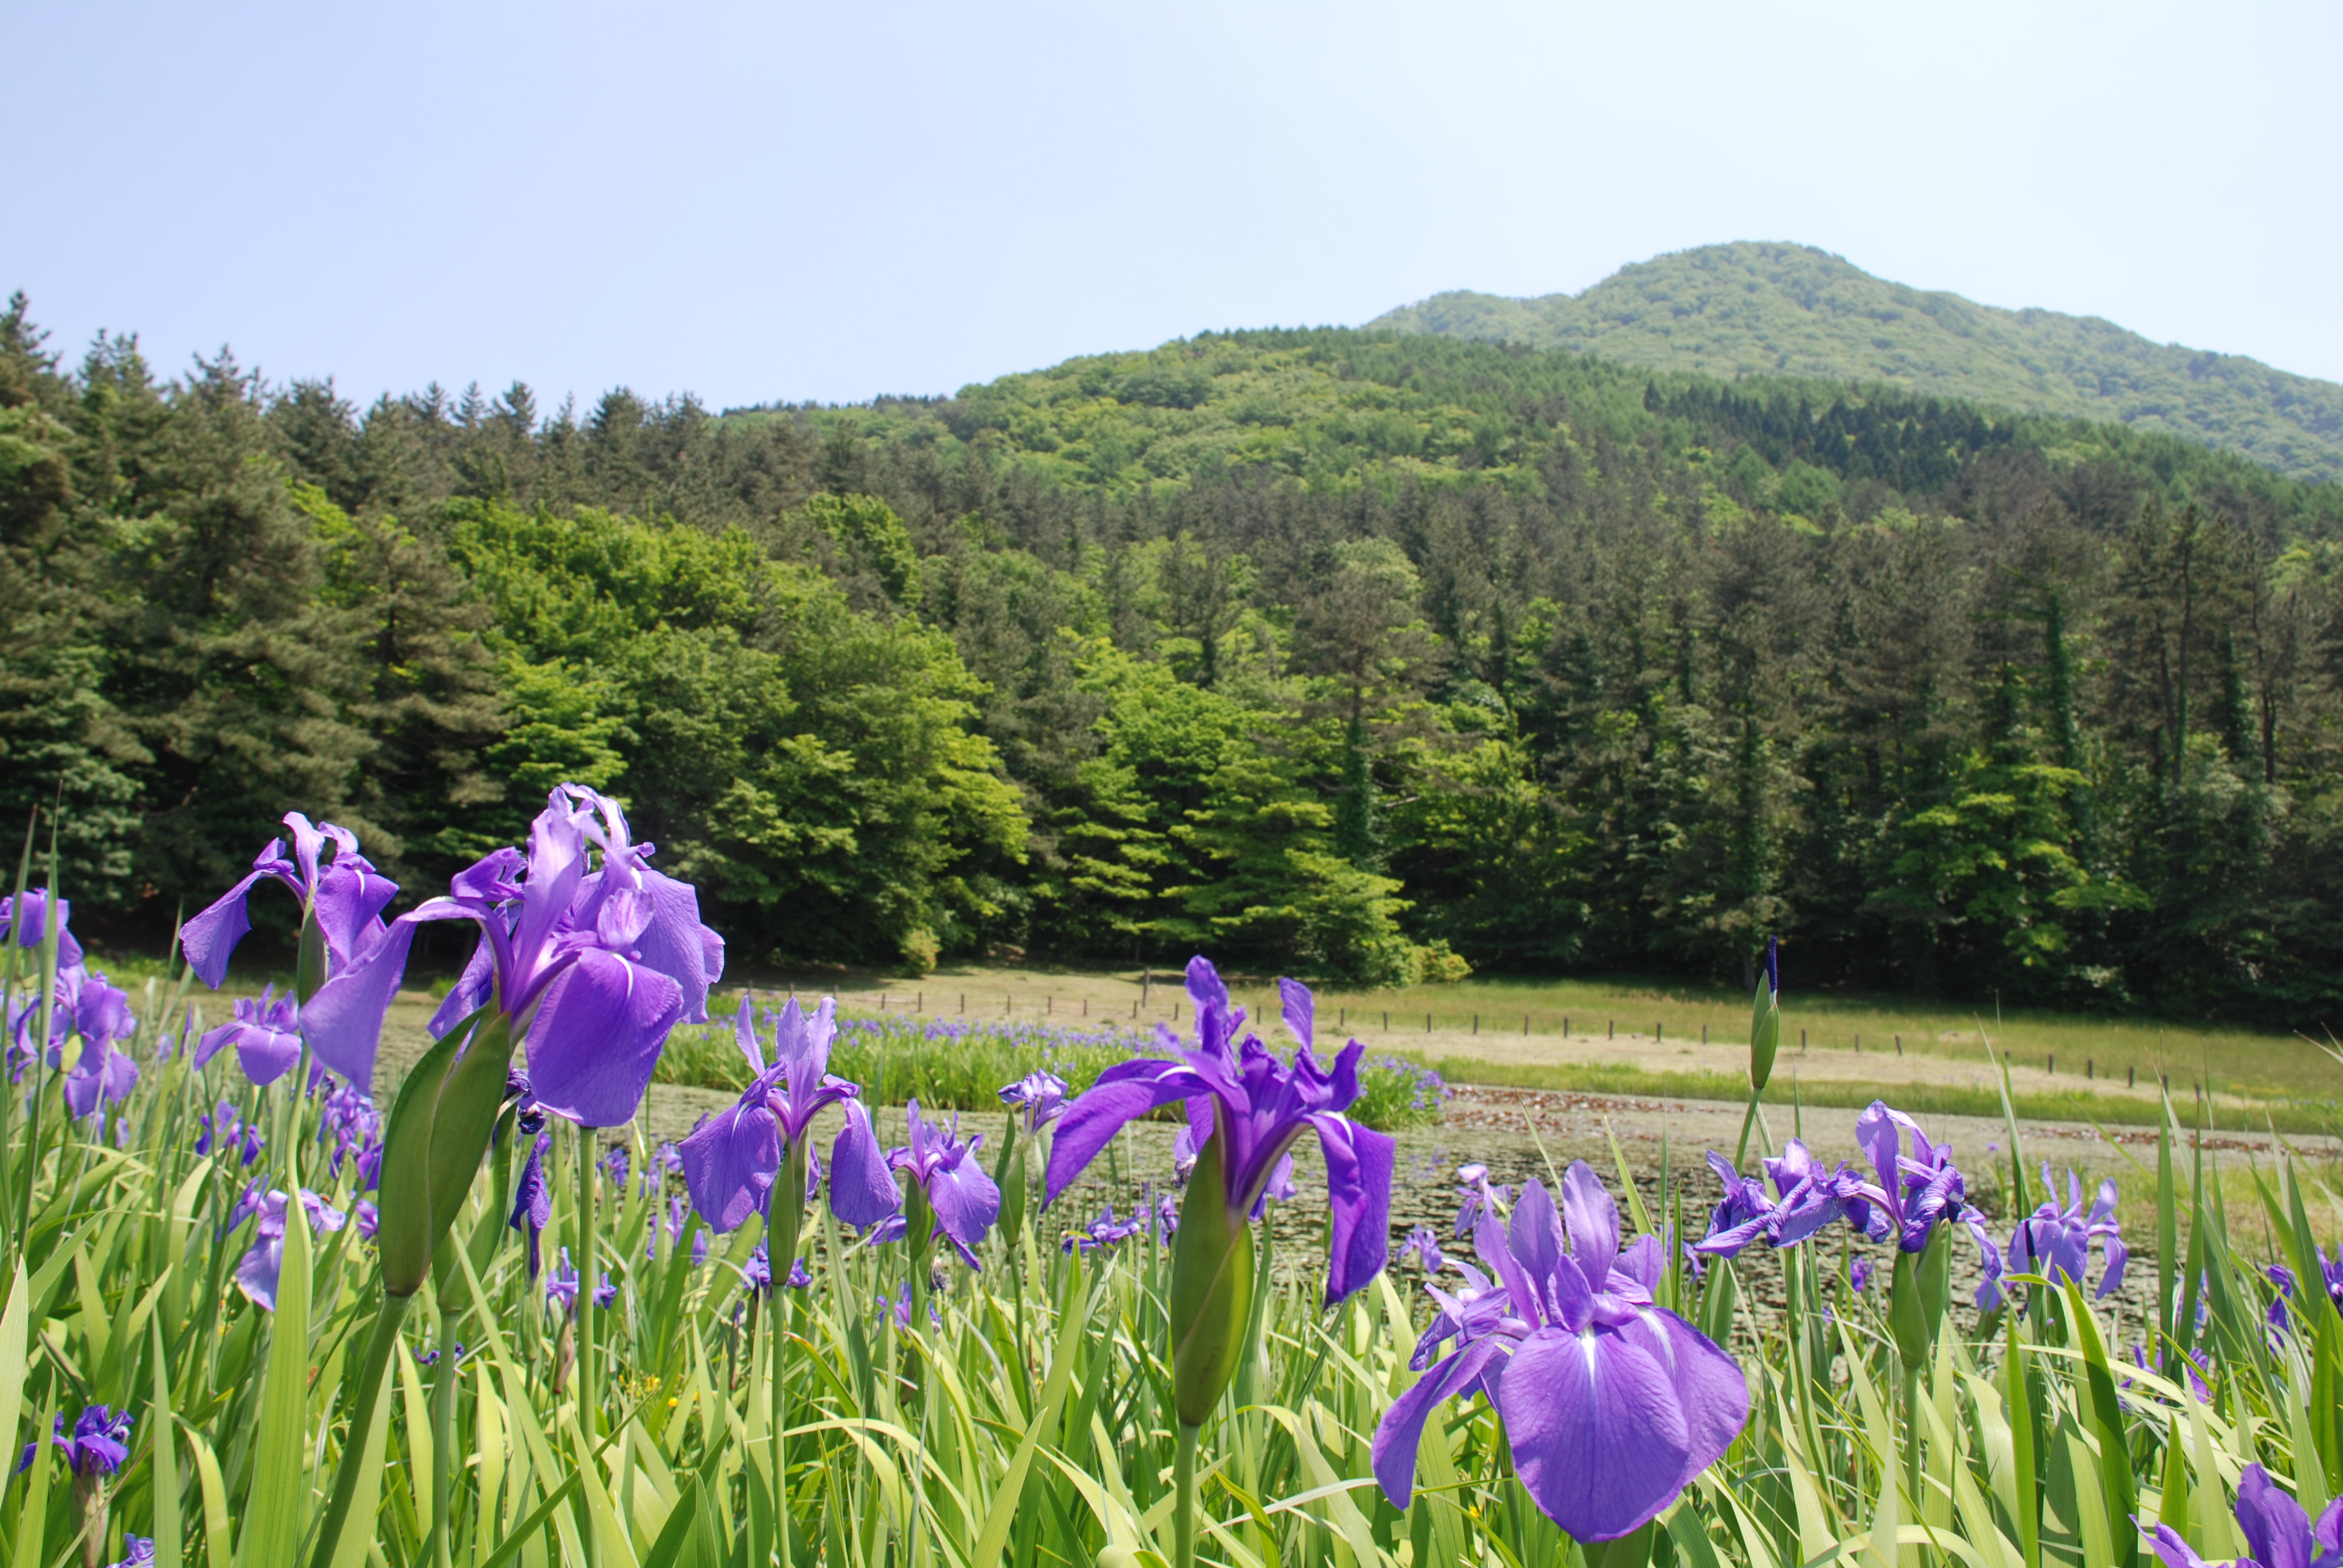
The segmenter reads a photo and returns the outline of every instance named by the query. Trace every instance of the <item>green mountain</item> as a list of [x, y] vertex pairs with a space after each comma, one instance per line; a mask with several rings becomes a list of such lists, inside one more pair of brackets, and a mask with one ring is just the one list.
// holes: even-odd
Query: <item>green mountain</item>
[[2343, 386], [2285, 372], [2247, 357], [2158, 344], [2098, 317], [1982, 306], [1949, 292], [1918, 290], [1869, 275], [1839, 256], [1809, 246], [1745, 242], [1698, 247], [1629, 266], [1582, 293], [1514, 298], [1465, 291], [1446, 292], [1386, 314], [1370, 326], [1581, 351], [1638, 366], [1733, 377], [1755, 373], [1895, 384], [1916, 392], [1967, 398], [2035, 413], [2118, 422], [2241, 453], [2297, 478], [2343, 479]]

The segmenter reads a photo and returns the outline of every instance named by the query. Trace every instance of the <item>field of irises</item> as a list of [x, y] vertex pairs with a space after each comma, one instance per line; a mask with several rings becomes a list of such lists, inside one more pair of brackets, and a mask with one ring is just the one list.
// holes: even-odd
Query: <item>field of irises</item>
[[[2311, 1216], [2343, 1211], [2320, 1169], [2288, 1158], [2256, 1174], [2254, 1212], [2232, 1216], [2188, 1131], [2168, 1114], [2154, 1168], [2156, 1235], [2121, 1235], [2114, 1195], [2030, 1171], [2016, 1118], [1996, 1160], [2026, 1213], [1990, 1220], [1950, 1151], [1885, 1103], [1864, 1112], [1852, 1151], [1774, 1145], [1765, 1098], [1782, 1024], [1777, 964], [1757, 986], [1742, 1147], [1645, 1189], [1579, 1161], [1513, 1191], [1465, 1167], [1453, 1226], [1391, 1236], [1394, 1139], [1361, 1112], [1363, 1048], [1318, 1054], [1311, 992], [1285, 980], [1276, 1026], [1250, 1022], [1201, 957], [1188, 970], [1193, 1033], [1067, 1064], [982, 1045], [1012, 1121], [997, 1148], [914, 1104], [893, 1108], [889, 1040], [843, 1031], [828, 1003], [707, 1016], [725, 953], [690, 888], [655, 870], [613, 802], [565, 785], [519, 848], [498, 851], [405, 912], [350, 834], [291, 813], [248, 877], [181, 930], [173, 979], [126, 995], [80, 950], [53, 865], [31, 840], [0, 923], [12, 1093], [0, 1097], [0, 1432], [22, 1454], [0, 1497], [0, 1551], [10, 1563], [614, 1568], [1095, 1564], [1808, 1565], [2258, 1563], [2263, 1568], [2333, 1568], [2343, 1544], [2343, 1265], [2318, 1250]], [[478, 946], [388, 1108], [363, 1094], [418, 925], [470, 922]], [[737, 1051], [736, 1101], [672, 1146], [645, 1147], [636, 1113], [679, 1028]], [[205, 1016], [259, 896], [299, 902], [296, 983]], [[1092, 1213], [1082, 1175], [1144, 1117], [1175, 1121], [1174, 1157], [1136, 1207]], [[1270, 1201], [1322, 1213], [1321, 1242], [1297, 1271], [1259, 1220]], [[1785, 1303], [1755, 1312], [1740, 1274], [1751, 1248], [1777, 1252]], [[2155, 1271], [2156, 1321], [2123, 1321], [2107, 1294], [2127, 1269]], [[1956, 1248], [1984, 1261], [1975, 1300], [1948, 1283]]]

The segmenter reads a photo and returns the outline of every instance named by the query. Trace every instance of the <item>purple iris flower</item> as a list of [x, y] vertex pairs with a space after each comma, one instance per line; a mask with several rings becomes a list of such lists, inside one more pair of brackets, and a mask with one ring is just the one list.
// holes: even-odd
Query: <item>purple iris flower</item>
[[983, 1139], [980, 1133], [964, 1141], [959, 1140], [957, 1114], [949, 1127], [924, 1120], [916, 1099], [906, 1106], [910, 1144], [888, 1151], [888, 1168], [905, 1172], [923, 1191], [935, 1220], [934, 1235], [948, 1239], [970, 1268], [980, 1267], [974, 1250], [997, 1219], [1001, 1201], [999, 1189], [973, 1156]]
[[1850, 1288], [1858, 1294], [1866, 1292], [1873, 1276], [1874, 1267], [1869, 1259], [1858, 1257], [1851, 1261], [1849, 1274]]
[[[1849, 1223], [1880, 1242], [1893, 1240], [1902, 1252], [1925, 1251], [1938, 1224], [1957, 1222], [1966, 1226], [1979, 1249], [1985, 1270], [1974, 1301], [1981, 1311], [2000, 1306], [2006, 1259], [1987, 1230], [1985, 1213], [1966, 1202], [1965, 1177], [1951, 1161], [1951, 1145], [1932, 1142], [1913, 1119], [1876, 1100], [1856, 1118], [1855, 1140], [1870, 1157], [1879, 1181], [1860, 1183], [1860, 1195], [1869, 1207], [1850, 1201], [1845, 1211]], [[1912, 1153], [1903, 1153], [1904, 1135], [1908, 1134]]]
[[76, 1118], [90, 1116], [103, 1104], [117, 1104], [126, 1100], [137, 1081], [140, 1070], [127, 1054], [115, 1050], [112, 1041], [101, 1037], [85, 1040], [81, 1054], [65, 1078], [64, 1097], [70, 1112]]
[[2181, 1362], [2181, 1368], [2192, 1397], [2200, 1404], [2209, 1406], [2212, 1402], [2208, 1380], [2215, 1374], [2210, 1353], [2203, 1345], [2186, 1352]]
[[155, 1544], [152, 1538], [141, 1537], [126, 1533], [125, 1541], [126, 1557], [108, 1568], [150, 1568], [155, 1561]]
[[1845, 1218], [1858, 1230], [1869, 1231], [1872, 1224], [1872, 1190], [1846, 1162], [1828, 1171], [1800, 1140], [1789, 1140], [1782, 1155], [1762, 1162], [1775, 1192], [1770, 1197], [1758, 1179], [1741, 1176], [1721, 1155], [1712, 1151], [1706, 1156], [1725, 1191], [1712, 1217], [1709, 1233], [1693, 1248], [1703, 1255], [1733, 1257], [1759, 1239], [1776, 1249], [1798, 1245], [1837, 1219]]
[[1069, 1254], [1079, 1251], [1085, 1253], [1100, 1248], [1112, 1246], [1146, 1232], [1149, 1222], [1143, 1213], [1136, 1213], [1128, 1220], [1118, 1220], [1111, 1201], [1087, 1230], [1070, 1233], [1061, 1241], [1061, 1251]]
[[[2235, 1561], [2234, 1568], [2335, 1568], [2343, 1563], [2343, 1497], [2330, 1503], [2315, 1523], [2299, 1502], [2278, 1488], [2258, 1462], [2247, 1464], [2239, 1481], [2235, 1514], [2249, 1554]], [[2168, 1524], [2158, 1524], [2152, 1533], [2155, 1553], [2167, 1568], [2209, 1568], [2185, 1539]]]
[[[397, 885], [383, 876], [360, 854], [356, 835], [333, 824], [314, 824], [296, 810], [282, 818], [292, 842], [289, 854], [284, 839], [272, 839], [254, 860], [252, 870], [213, 904], [186, 921], [181, 931], [181, 948], [195, 973], [215, 990], [223, 983], [233, 950], [249, 930], [247, 894], [263, 879], [278, 881], [300, 899], [305, 917], [314, 915], [327, 949], [329, 976], [368, 955], [386, 936], [381, 912], [397, 892]], [[353, 1081], [371, 1081], [353, 1072]]]
[[723, 940], [699, 921], [696, 891], [647, 866], [653, 846], [634, 844], [618, 805], [583, 786], [558, 786], [531, 828], [529, 851], [501, 849], [454, 878], [449, 891], [397, 918], [371, 949], [330, 977], [303, 1010], [304, 1028], [318, 1058], [353, 1082], [369, 1083], [383, 1020], [404, 970], [415, 931], [424, 922], [458, 920], [478, 923], [482, 937], [460, 980], [429, 1022], [435, 1035], [444, 1035], [481, 1008], [493, 1006], [526, 1046], [532, 1091], [544, 1110], [586, 1127], [620, 1126], [634, 1116], [669, 1030], [678, 1021], [705, 1021], [707, 991], [722, 970]]
[[1183, 1124], [1175, 1133], [1172, 1149], [1174, 1180], [1180, 1185], [1184, 1186], [1190, 1179], [1201, 1151], [1202, 1141], [1192, 1125]]
[[615, 1303], [618, 1294], [618, 1288], [606, 1270], [599, 1272], [599, 1281], [591, 1296], [597, 1309], [608, 1309]]
[[1509, 1186], [1490, 1183], [1487, 1166], [1475, 1162], [1459, 1167], [1457, 1180], [1462, 1198], [1453, 1233], [1459, 1240], [1471, 1234], [1483, 1214], [1503, 1219], [1511, 1201], [1512, 1191]]
[[28, 950], [39, 948], [46, 938], [49, 913], [53, 901], [59, 925], [57, 961], [60, 970], [80, 967], [85, 953], [69, 929], [71, 900], [52, 900], [45, 890], [29, 890], [18, 899], [0, 899], [0, 942], [12, 942]]
[[[63, 1065], [62, 1047], [68, 1037], [79, 1036], [85, 1046], [74, 1071], [88, 1081], [81, 1094], [88, 1106], [74, 1113], [85, 1116], [101, 1095], [116, 1102], [137, 1080], [136, 1066], [125, 1058], [125, 1068], [113, 1067], [114, 1045], [129, 1038], [137, 1026], [126, 994], [99, 973], [77, 964], [58, 969], [52, 997], [45, 1059], [51, 1067]], [[12, 1018], [12, 1076], [31, 1060], [36, 1047], [40, 1012], [37, 999], [18, 1009]]]
[[1445, 1259], [1436, 1235], [1429, 1227], [1418, 1226], [1409, 1231], [1400, 1250], [1401, 1258], [1415, 1255], [1427, 1275], [1436, 1275], [1444, 1267]]
[[1459, 1339], [1461, 1347], [1494, 1331], [1511, 1312], [1505, 1292], [1473, 1264], [1460, 1260], [1453, 1264], [1463, 1282], [1453, 1293], [1429, 1279], [1424, 1287], [1439, 1309], [1411, 1356], [1411, 1370], [1423, 1372], [1438, 1358], [1440, 1347], [1451, 1339]]
[[571, 1262], [568, 1247], [561, 1247], [556, 1266], [546, 1275], [545, 1292], [548, 1306], [563, 1316], [574, 1315], [580, 1289], [580, 1274]]
[[1215, 1143], [1229, 1212], [1239, 1219], [1257, 1213], [1280, 1164], [1304, 1131], [1315, 1131], [1324, 1156], [1332, 1214], [1326, 1302], [1332, 1305], [1362, 1288], [1385, 1265], [1394, 1140], [1358, 1125], [1340, 1113], [1356, 1099], [1363, 1044], [1353, 1040], [1337, 1055], [1330, 1072], [1312, 1055], [1313, 1004], [1306, 986], [1281, 980], [1284, 1020], [1300, 1044], [1289, 1069], [1253, 1033], [1236, 1040], [1244, 1020], [1211, 962], [1199, 956], [1189, 964], [1187, 988], [1195, 1006], [1199, 1046], [1169, 1059], [1140, 1059], [1111, 1066], [1063, 1111], [1048, 1163], [1045, 1201], [1053, 1201], [1127, 1122], [1182, 1101], [1200, 1149], [1208, 1137]]
[[340, 1085], [327, 1095], [320, 1115], [319, 1141], [331, 1143], [327, 1171], [337, 1178], [353, 1153], [357, 1158], [361, 1190], [373, 1190], [379, 1163], [383, 1121], [370, 1097], [352, 1085]]
[[[895, 1298], [880, 1298], [877, 1314], [883, 1319], [891, 1312], [896, 1326], [908, 1332], [912, 1322], [911, 1283], [907, 1278]], [[931, 1325], [940, 1327], [940, 1307], [931, 1298], [929, 1304]]]
[[193, 1063], [203, 1068], [226, 1046], [235, 1046], [239, 1064], [249, 1081], [263, 1087], [293, 1070], [299, 1059], [301, 1048], [297, 1003], [291, 993], [275, 999], [272, 985], [258, 999], [240, 998], [233, 1003], [233, 1020], [203, 1034], [196, 1047]]
[[1506, 1228], [1484, 1218], [1475, 1231], [1475, 1249], [1502, 1282], [1503, 1316], [1489, 1322], [1496, 1292], [1472, 1304], [1485, 1329], [1430, 1371], [1388, 1411], [1374, 1436], [1373, 1466], [1389, 1501], [1404, 1511], [1412, 1495], [1418, 1446], [1426, 1421], [1444, 1400], [1480, 1392], [1489, 1394], [1503, 1421], [1522, 1483], [1544, 1513], [1580, 1543], [1628, 1535], [1671, 1505], [1687, 1484], [1727, 1449], [1746, 1422], [1749, 1397], [1742, 1371], [1729, 1356], [1677, 1315], [1652, 1303], [1666, 1255], [1659, 1237], [1647, 1235], [1622, 1251], [1615, 1204], [1589, 1165], [1574, 1161], [1564, 1179], [1570, 1247], [1565, 1251], [1563, 1221], [1541, 1182], [1531, 1180]]
[[1037, 1132], [1055, 1121], [1062, 1110], [1069, 1086], [1061, 1077], [1042, 1068], [999, 1090], [999, 1097], [1006, 1106], [1026, 1111], [1028, 1133]]
[[379, 1227], [379, 1209], [371, 1200], [359, 1199], [354, 1206], [353, 1214], [360, 1238], [367, 1242], [375, 1240]]
[[533, 1137], [544, 1130], [546, 1118], [542, 1109], [537, 1104], [526, 1069], [518, 1063], [508, 1066], [506, 1096], [515, 1103], [516, 1129], [521, 1135]]
[[759, 1241], [739, 1269], [745, 1286], [753, 1292], [762, 1294], [770, 1292], [772, 1282], [768, 1249], [765, 1242]]
[[[68, 1109], [75, 1118], [89, 1116], [103, 1105], [124, 1101], [139, 1079], [136, 1062], [116, 1045], [134, 1033], [136, 1024], [126, 994], [96, 972], [78, 968], [58, 973], [55, 1002], [58, 1012], [68, 1014], [73, 1032], [79, 1036], [82, 1047], [74, 1063], [65, 1072], [63, 1092]], [[53, 1018], [49, 1056], [52, 1065], [59, 1061], [64, 1034]]]
[[[252, 1206], [259, 1217], [255, 1240], [236, 1271], [235, 1280], [240, 1291], [260, 1308], [273, 1312], [280, 1277], [289, 1201], [281, 1191], [272, 1191]], [[305, 1187], [300, 1199], [313, 1230], [327, 1231], [340, 1231], [347, 1222], [347, 1215]], [[230, 1229], [237, 1223], [241, 1215], [231, 1215]]]
[[[2296, 1294], [2298, 1282], [2292, 1270], [2282, 1263], [2267, 1267], [2266, 1274], [2279, 1292], [2268, 1308], [2268, 1320], [2273, 1326], [2284, 1331], [2289, 1324], [2288, 1303]], [[2343, 1251], [2333, 1262], [2328, 1261], [2322, 1248], [2315, 1248], [2316, 1260], [2321, 1273], [2324, 1292], [2339, 1312], [2343, 1312]]]
[[265, 1144], [256, 1124], [246, 1124], [234, 1104], [223, 1099], [214, 1113], [199, 1114], [194, 1151], [199, 1155], [209, 1154], [216, 1141], [224, 1152], [240, 1151], [240, 1163], [247, 1167], [256, 1162]]
[[1251, 1218], [1260, 1220], [1267, 1202], [1290, 1203], [1297, 1194], [1292, 1179], [1292, 1155], [1289, 1151], [1273, 1167], [1263, 1188], [1261, 1201], [1257, 1202]]
[[[106, 1404], [86, 1406], [76, 1420], [70, 1438], [65, 1433], [64, 1414], [56, 1413], [51, 1443], [64, 1452], [70, 1471], [75, 1477], [85, 1479], [114, 1475], [126, 1461], [133, 1418], [126, 1411], [117, 1412]], [[29, 1468], [39, 1448], [37, 1441], [25, 1447], [15, 1470], [20, 1473]]]
[[[679, 1241], [688, 1225], [691, 1211], [683, 1199], [670, 1200], [665, 1228], [671, 1257], [674, 1244]], [[658, 1261], [660, 1234], [660, 1223], [654, 1219], [649, 1227], [650, 1233], [646, 1246], [646, 1261]]]
[[[1869, 1156], [1878, 1178], [1877, 1185], [1865, 1184], [1862, 1194], [1879, 1206], [1881, 1213], [1854, 1221], [1878, 1241], [1894, 1240], [1902, 1251], [1923, 1251], [1938, 1222], [1958, 1217], [1965, 1199], [1965, 1177], [1951, 1161], [1951, 1146], [1933, 1144], [1913, 1119], [1876, 1100], [1856, 1119], [1855, 1141]], [[1912, 1153], [1903, 1153], [1903, 1136], [1909, 1135]]]
[[[2100, 1243], [2104, 1270], [2094, 1296], [2100, 1300], [2120, 1288], [2128, 1255], [2114, 1216], [2118, 1188], [2111, 1178], [2104, 1180], [2087, 1213], [2084, 1211], [2080, 1181], [2070, 1169], [2067, 1206], [2062, 1211], [2053, 1199], [2043, 1203], [2016, 1228], [2007, 1252], [2006, 1268], [2014, 1271], [2040, 1274], [2056, 1283], [2081, 1282], [2087, 1267], [2087, 1255], [2094, 1238]], [[2056, 1190], [2048, 1163], [2042, 1168], [2045, 1189], [2055, 1194]]]
[[531, 1146], [516, 1186], [514, 1205], [508, 1221], [509, 1228], [525, 1231], [528, 1245], [528, 1278], [534, 1281], [541, 1271], [541, 1237], [552, 1220], [550, 1192], [542, 1170], [542, 1158], [550, 1147], [550, 1134], [539, 1133]]
[[752, 1081], [734, 1108], [708, 1121], [685, 1138], [677, 1150], [693, 1205], [714, 1230], [727, 1232], [766, 1207], [787, 1147], [806, 1137], [816, 1116], [827, 1106], [860, 1096], [860, 1086], [828, 1074], [827, 1067], [836, 1032], [834, 999], [825, 998], [809, 1016], [792, 996], [783, 1008], [775, 1030], [773, 1064], [767, 1066], [756, 1035], [751, 999], [744, 994], [735, 1023], [735, 1040], [750, 1066]]

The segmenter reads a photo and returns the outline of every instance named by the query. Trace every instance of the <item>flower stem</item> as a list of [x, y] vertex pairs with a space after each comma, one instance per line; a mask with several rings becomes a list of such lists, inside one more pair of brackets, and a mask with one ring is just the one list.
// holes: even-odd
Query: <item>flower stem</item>
[[332, 1495], [311, 1556], [311, 1568], [330, 1568], [340, 1534], [353, 1505], [373, 1414], [411, 1296], [385, 1296], [377, 1314], [353, 1393], [348, 1428]]
[[[599, 1436], [598, 1337], [593, 1294], [598, 1282], [595, 1255], [597, 1196], [594, 1130], [580, 1126], [578, 1145], [579, 1185], [578, 1218], [579, 1263], [579, 1292], [572, 1309], [577, 1350], [576, 1367], [580, 1428], [588, 1444]], [[584, 1541], [588, 1568], [599, 1568], [602, 1559], [598, 1532], [588, 1527]]]
[[774, 1516], [779, 1568], [791, 1568], [785, 1439], [789, 1410], [785, 1377], [790, 1310], [788, 1280], [794, 1268], [802, 1224], [807, 1155], [804, 1136], [792, 1140], [780, 1178], [769, 1201], [772, 1221], [767, 1239], [769, 1394], [774, 1462]]
[[1173, 1568], [1194, 1568], [1195, 1555], [1196, 1463], [1202, 1427], [1182, 1422], [1178, 1425], [1175, 1473], [1174, 1543]]
[[1906, 1427], [1904, 1456], [1905, 1483], [1908, 1499], [1907, 1507], [1916, 1511], [1919, 1506], [1921, 1493], [1921, 1466], [1919, 1406], [1920, 1397], [1920, 1369], [1907, 1362], [1903, 1369], [1903, 1403]]
[[[431, 1439], [431, 1511], [429, 1529], [429, 1555], [435, 1568], [451, 1568], [450, 1537], [453, 1481], [454, 1396], [458, 1373], [453, 1336], [458, 1316], [442, 1304], [438, 1326], [438, 1358], [430, 1404]], [[363, 1444], [364, 1433], [358, 1434], [358, 1442]]]

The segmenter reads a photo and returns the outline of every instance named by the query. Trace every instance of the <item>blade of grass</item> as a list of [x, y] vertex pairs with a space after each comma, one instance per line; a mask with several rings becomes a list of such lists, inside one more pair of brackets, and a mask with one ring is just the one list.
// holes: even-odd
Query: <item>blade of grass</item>
[[[152, 1524], [155, 1554], [154, 1568], [180, 1568], [183, 1544], [180, 1517], [180, 1486], [176, 1458], [176, 1438], [171, 1425], [168, 1365], [160, 1317], [150, 1317], [147, 1323], [152, 1363], [152, 1403], [149, 1419], [154, 1436], [151, 1464]], [[6, 1378], [8, 1369], [0, 1362], [0, 1379]]]
[[298, 1192], [297, 1173], [295, 1190], [287, 1205], [283, 1254], [248, 1499], [238, 1544], [238, 1568], [278, 1568], [296, 1560], [307, 1515], [309, 1489], [302, 1471], [307, 1442], [309, 1321], [312, 1281], [309, 1219]]

